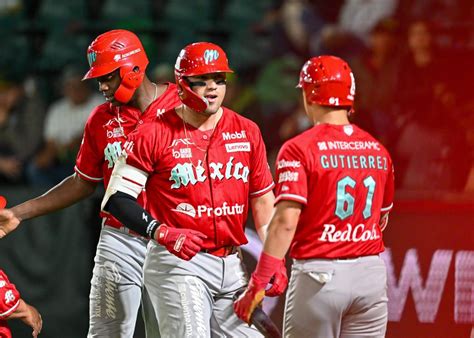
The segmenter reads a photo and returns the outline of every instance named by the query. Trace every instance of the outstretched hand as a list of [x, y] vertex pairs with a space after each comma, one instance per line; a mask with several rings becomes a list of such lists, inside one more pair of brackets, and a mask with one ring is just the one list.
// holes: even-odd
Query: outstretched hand
[[156, 230], [154, 236], [156, 241], [160, 244], [166, 247], [169, 252], [182, 259], [189, 260], [197, 254], [202, 249], [203, 241], [207, 236], [200, 232], [195, 230], [179, 228], [174, 228], [161, 224]]
[[42, 319], [40, 314], [36, 308], [31, 305], [27, 304], [23, 299], [19, 299], [19, 304], [17, 308], [8, 318], [11, 319], [19, 319], [25, 324], [29, 326], [33, 329], [32, 336], [36, 338], [40, 334], [42, 327]]
[[29, 326], [33, 329], [32, 336], [36, 338], [40, 333], [42, 328], [42, 319], [40, 314], [35, 307], [31, 306], [32, 305], [27, 305], [27, 313], [25, 317], [21, 319], [25, 324]]
[[0, 196], [0, 238], [2, 238], [17, 228], [20, 222], [20, 219], [16, 217], [12, 211], [8, 209], [4, 209], [6, 205], [6, 199], [2, 196]]

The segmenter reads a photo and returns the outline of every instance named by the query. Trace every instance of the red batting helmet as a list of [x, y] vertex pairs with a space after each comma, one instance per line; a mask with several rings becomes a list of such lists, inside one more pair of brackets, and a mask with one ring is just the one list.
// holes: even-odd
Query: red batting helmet
[[303, 89], [307, 102], [319, 104], [323, 106], [335, 106], [350, 107], [352, 111], [354, 101], [355, 91], [355, 80], [352, 72], [348, 64], [343, 60], [334, 56], [320, 56], [309, 59], [301, 69], [298, 87]]
[[100, 77], [110, 73], [120, 68], [121, 83], [114, 95], [115, 99], [123, 103], [128, 103], [136, 90], [142, 82], [145, 74], [145, 70], [149, 62], [142, 44], [137, 36], [132, 32], [125, 30], [112, 30], [98, 36], [88, 47], [87, 54], [90, 68], [82, 80]]
[[176, 61], [175, 68], [175, 75], [177, 84], [179, 88], [179, 95], [182, 102], [192, 109], [199, 112], [203, 111], [207, 108], [208, 104], [205, 98], [199, 96], [191, 90], [185, 78], [186, 77], [222, 72], [227, 73], [233, 73], [228, 64], [228, 60], [226, 55], [222, 48], [215, 44], [207, 42], [199, 42], [188, 45], [182, 49]]

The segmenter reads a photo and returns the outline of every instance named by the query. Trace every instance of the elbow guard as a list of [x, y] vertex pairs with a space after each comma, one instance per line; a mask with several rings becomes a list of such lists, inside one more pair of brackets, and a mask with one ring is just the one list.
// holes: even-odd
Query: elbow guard
[[118, 192], [122, 192], [136, 199], [144, 189], [148, 176], [145, 172], [125, 163], [125, 157], [121, 156], [116, 162], [109, 182], [101, 204], [101, 210], [106, 211], [107, 204], [111, 196]]

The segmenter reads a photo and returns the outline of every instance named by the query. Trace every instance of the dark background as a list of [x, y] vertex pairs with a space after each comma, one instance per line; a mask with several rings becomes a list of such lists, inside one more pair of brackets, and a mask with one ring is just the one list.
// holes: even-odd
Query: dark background
[[[472, 93], [474, 38], [474, 4], [467, 0], [387, 0], [359, 2], [340, 0], [331, 1], [237, 0], [133, 0], [73, 0], [2, 0], [0, 4], [0, 149], [0, 194], [6, 196], [11, 206], [44, 192], [72, 172], [78, 143], [68, 145], [67, 156], [58, 152], [45, 169], [49, 183], [31, 174], [47, 144], [44, 132], [49, 109], [57, 100], [68, 99], [64, 81], [72, 68], [84, 74], [87, 69], [86, 48], [98, 34], [113, 28], [129, 29], [137, 33], [143, 42], [150, 61], [147, 73], [153, 81], [174, 81], [173, 66], [180, 49], [190, 42], [211, 41], [223, 47], [236, 74], [229, 78], [225, 105], [257, 122], [262, 131], [271, 167], [279, 147], [284, 141], [309, 127], [301, 107], [301, 92], [295, 88], [300, 68], [309, 57], [324, 54], [338, 55], [348, 61], [356, 77], [357, 92], [355, 111], [352, 121], [372, 133], [388, 148], [394, 160], [397, 186], [395, 206], [385, 236], [386, 247], [390, 248], [397, 286], [408, 249], [416, 249], [424, 289], [435, 250], [452, 250], [452, 258], [434, 323], [421, 323], [416, 312], [410, 287], [401, 320], [389, 322], [387, 337], [470, 337], [473, 314], [470, 323], [455, 323], [455, 256], [462, 250], [473, 252], [474, 172], [473, 168], [474, 132], [474, 99]], [[0, 266], [17, 286], [25, 300], [38, 307], [44, 318], [42, 337], [83, 337], [87, 334], [89, 285], [100, 226], [98, 211], [102, 192], [98, 191], [93, 197], [63, 211], [25, 222], [17, 231], [0, 241]], [[15, 337], [30, 337], [30, 331], [23, 324], [13, 321], [11, 325]], [[283, 296], [271, 315], [281, 326]], [[247, 254], [248, 269], [253, 270], [256, 261]], [[135, 337], [144, 336], [140, 317]], [[472, 296], [464, 301], [473, 308]], [[91, 88], [96, 91], [96, 84], [92, 81]]]

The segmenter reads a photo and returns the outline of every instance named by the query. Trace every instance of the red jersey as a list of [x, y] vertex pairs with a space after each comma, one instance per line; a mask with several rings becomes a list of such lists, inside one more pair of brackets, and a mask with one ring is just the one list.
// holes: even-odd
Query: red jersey
[[147, 209], [157, 220], [170, 226], [194, 229], [202, 232], [208, 237], [204, 242], [203, 248], [212, 249], [232, 245], [237, 246], [248, 242], [244, 233], [245, 222], [247, 218], [249, 198], [259, 197], [272, 190], [274, 185], [267, 161], [264, 143], [258, 126], [253, 122], [224, 107], [223, 114], [213, 131], [203, 132], [184, 122], [173, 109], [160, 116], [155, 123], [144, 124], [133, 133], [130, 138], [134, 142], [126, 163], [149, 174], [146, 189], [148, 198]]
[[0, 338], [10, 338], [11, 334], [10, 330], [5, 319], [9, 317], [17, 308], [19, 305], [20, 299], [20, 295], [16, 288], [14, 284], [11, 284], [6, 275], [1, 269], [0, 272]]
[[[126, 106], [115, 107], [107, 102], [99, 106], [91, 113], [85, 126], [83, 140], [76, 161], [75, 171], [84, 180], [95, 182], [104, 181], [104, 187], [107, 187], [116, 159], [122, 154], [122, 150], [129, 134], [140, 125], [152, 121], [166, 110], [176, 107], [180, 102], [177, 92], [177, 85], [168, 82], [168, 87], [166, 91], [150, 104], [143, 113], [137, 108]], [[111, 215], [106, 213], [101, 212], [100, 216], [103, 218], [103, 224], [118, 228], [123, 227], [121, 223]], [[142, 193], [138, 199], [140, 205], [145, 205], [145, 197]]]
[[304, 205], [290, 250], [291, 257], [298, 259], [325, 258], [346, 258], [378, 254], [384, 250], [381, 230], [379, 226], [381, 212], [388, 212], [392, 206], [394, 191], [394, 181], [392, 161], [388, 152], [379, 142], [366, 132], [354, 125], [343, 126], [326, 124], [320, 124], [288, 141], [283, 146], [279, 153], [276, 164], [276, 203], [283, 200], [295, 201]]

